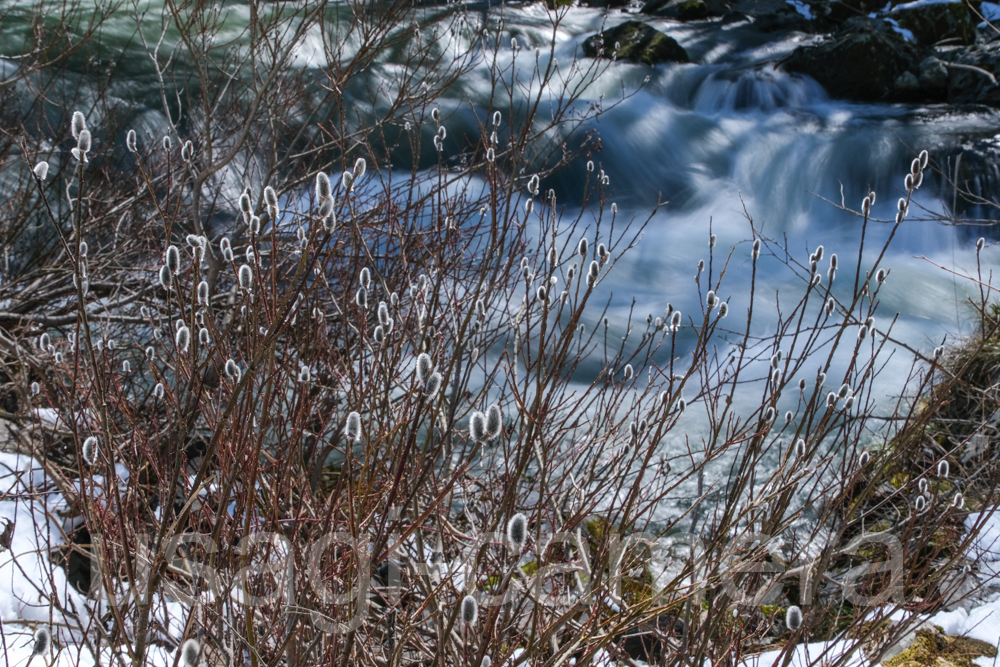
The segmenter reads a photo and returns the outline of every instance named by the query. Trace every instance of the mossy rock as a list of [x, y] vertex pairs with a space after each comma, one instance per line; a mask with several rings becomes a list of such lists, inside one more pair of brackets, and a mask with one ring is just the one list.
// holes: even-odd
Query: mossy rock
[[[642, 603], [652, 599], [654, 592], [653, 584], [655, 579], [648, 567], [644, 565], [638, 574], [632, 575], [624, 572], [621, 576], [621, 596], [630, 605]], [[585, 520], [584, 525], [587, 530], [587, 541], [591, 550], [591, 559], [592, 565], [596, 565], [594, 559], [600, 546], [610, 535], [618, 532], [617, 528], [604, 517], [594, 516]], [[607, 563], [600, 563], [601, 568], [606, 568]], [[649, 549], [642, 546], [644, 550]]]
[[988, 642], [964, 637], [951, 637], [938, 628], [934, 630], [923, 629], [917, 631], [914, 641], [910, 647], [882, 663], [884, 667], [975, 667], [974, 659], [980, 657], [996, 658], [997, 654], [996, 648]]
[[588, 57], [602, 57], [609, 58], [616, 53], [618, 59], [650, 65], [672, 62], [677, 63], [686, 63], [691, 62], [686, 52], [677, 41], [647, 24], [639, 21], [628, 21], [589, 38], [583, 44], [584, 55]]
[[903, 488], [910, 481], [910, 475], [905, 471], [900, 470], [891, 474], [889, 478], [889, 482], [892, 487], [897, 490]]

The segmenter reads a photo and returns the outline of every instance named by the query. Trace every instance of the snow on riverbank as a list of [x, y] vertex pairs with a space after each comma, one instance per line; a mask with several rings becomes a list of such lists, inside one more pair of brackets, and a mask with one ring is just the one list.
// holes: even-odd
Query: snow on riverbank
[[[0, 552], [0, 619], [3, 631], [0, 646], [5, 663], [13, 667], [26, 667], [32, 654], [32, 634], [40, 627], [50, 627], [55, 639], [43, 661], [50, 667], [89, 667], [96, 664], [84, 638], [94, 634], [94, 610], [105, 612], [105, 606], [76, 592], [68, 581], [64, 569], [46, 554], [59, 554], [58, 547], [67, 543], [66, 530], [73, 527], [59, 515], [67, 506], [37, 462], [28, 456], [0, 452], [0, 532], [7, 519], [15, 523], [10, 551]], [[1000, 594], [994, 593], [963, 608], [937, 613], [928, 620], [953, 636], [965, 636], [1000, 646]], [[1000, 512], [985, 519], [984, 527], [969, 554], [976, 559], [983, 584], [1000, 583], [1000, 517]], [[834, 641], [797, 645], [791, 664], [796, 667], [804, 667], [821, 659], [832, 660], [846, 654], [853, 654], [843, 667], [868, 667], [869, 663], [853, 641]], [[770, 667], [784, 662], [785, 653], [777, 650], [750, 657], [743, 662], [744, 667]], [[147, 658], [147, 665], [165, 666], [173, 663], [173, 653], [160, 646], [153, 646]], [[974, 661], [981, 667], [997, 667], [994, 658], [978, 658]], [[974, 527], [981, 515], [973, 512], [966, 520], [966, 527]], [[614, 664], [603, 651], [596, 662], [603, 665]], [[76, 614], [60, 614], [56, 608], [75, 608]], [[107, 664], [109, 656], [103, 655], [101, 662]], [[42, 665], [36, 656], [31, 663]]]

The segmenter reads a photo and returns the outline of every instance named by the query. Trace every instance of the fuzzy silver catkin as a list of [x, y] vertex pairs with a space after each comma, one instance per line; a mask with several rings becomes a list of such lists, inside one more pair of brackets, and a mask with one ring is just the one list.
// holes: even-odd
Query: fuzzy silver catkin
[[827, 399], [827, 407], [832, 407], [836, 404], [837, 400], [837, 395], [833, 392], [829, 392]]
[[241, 371], [237, 363], [232, 359], [228, 359], [225, 365], [225, 372], [228, 378], [234, 383], [239, 383], [241, 376]]
[[478, 604], [475, 598], [471, 595], [467, 595], [462, 601], [461, 606], [461, 615], [463, 623], [467, 625], [475, 624], [478, 618]]
[[38, 656], [47, 652], [51, 643], [51, 634], [47, 627], [38, 627], [33, 636], [32, 656]]
[[163, 383], [157, 383], [154, 388], [153, 394], [156, 398], [161, 399], [163, 398], [165, 391]]
[[79, 160], [85, 162], [87, 161], [86, 155], [91, 149], [92, 136], [89, 130], [85, 129], [81, 131], [77, 141], [77, 146], [71, 153]]
[[210, 344], [210, 334], [207, 328], [202, 327], [199, 331], [199, 344], [204, 345]]
[[47, 176], [49, 168], [49, 163], [43, 160], [37, 163], [33, 169], [33, 173], [36, 178], [40, 181], [44, 181]]
[[362, 425], [360, 413], [353, 411], [348, 414], [344, 430], [344, 435], [350, 440], [354, 442], [360, 442], [362, 434]]
[[953, 499], [952, 506], [959, 509], [964, 509], [964, 497], [962, 493], [957, 493]]
[[160, 284], [164, 289], [168, 290], [170, 289], [170, 285], [173, 281], [172, 277], [171, 279], [170, 267], [165, 265], [160, 267]]
[[851, 392], [850, 386], [846, 383], [841, 385], [838, 391], [838, 398], [846, 398]]
[[425, 384], [433, 370], [433, 363], [430, 356], [426, 353], [422, 353], [417, 357], [416, 364], [416, 373], [418, 381], [422, 384]]
[[188, 139], [183, 145], [181, 155], [183, 161], [188, 162], [192, 160], [194, 154], [193, 143]]
[[390, 319], [389, 309], [387, 304], [383, 301], [380, 301], [378, 305], [377, 312], [379, 323], [383, 326], [388, 326]]
[[[980, 237], [977, 241], [976, 244], [976, 248], [977, 252], [982, 251], [985, 245], [985, 238]], [[42, 176], [40, 180], [44, 180], [44, 176]]]
[[74, 140], [79, 140], [80, 134], [87, 129], [87, 128], [84, 116], [81, 111], [76, 111], [72, 114], [71, 121], [71, 134]]
[[188, 350], [190, 342], [190, 331], [188, 327], [183, 324], [177, 331], [175, 335], [175, 344], [182, 352], [186, 352]]
[[859, 328], [858, 335], [858, 341], [860, 342], [865, 340], [869, 332], [867, 326], [863, 325]]
[[322, 200], [318, 213], [322, 223], [324, 231], [328, 232], [332, 232], [336, 229], [337, 221], [337, 217], [334, 208], [334, 201], [332, 196]]
[[672, 313], [671, 319], [671, 328], [673, 331], [677, 331], [681, 325], [682, 320], [682, 316], [681, 311], [677, 310]]
[[165, 135], [162, 140], [162, 146], [165, 151], [170, 151], [172, 147], [172, 140], [169, 135]]
[[926, 505], [926, 501], [925, 496], [921, 495], [916, 498], [915, 505], [915, 511], [919, 513], [924, 511]]
[[521, 547], [525, 544], [527, 537], [527, 532], [528, 528], [526, 515], [517, 512], [509, 521], [507, 525], [507, 536], [508, 540], [513, 546], [516, 552], [520, 552]]
[[799, 607], [793, 605], [787, 609], [785, 617], [787, 629], [792, 632], [796, 631], [801, 627], [803, 620], [802, 612]]
[[370, 271], [367, 267], [361, 269], [360, 276], [359, 275], [360, 284], [367, 290], [370, 286], [371, 280]]
[[943, 460], [938, 463], [937, 469], [937, 473], [939, 477], [946, 478], [949, 476], [950, 468], [949, 464], [947, 460]]
[[494, 127], [499, 127], [501, 122], [502, 118], [501, 112], [497, 110], [498, 111], [494, 111], [492, 118], [492, 123]]
[[477, 411], [472, 414], [469, 422], [470, 432], [470, 436], [474, 442], [483, 442], [487, 437], [487, 427], [486, 429], [487, 417], [482, 413]]
[[497, 403], [488, 407], [486, 414], [486, 420], [485, 427], [486, 435], [489, 440], [494, 440], [500, 436], [502, 431], [502, 415], [500, 407]]
[[[263, 193], [266, 207], [267, 207], [272, 218], [272, 220], [275, 219], [280, 211], [278, 204], [278, 200], [276, 192], [272, 186], [266, 186]], [[274, 214], [270, 213], [273, 208]]]
[[180, 274], [180, 255], [179, 250], [175, 245], [171, 245], [167, 248], [165, 257], [167, 266], [174, 275]]
[[355, 180], [362, 178], [365, 175], [367, 166], [364, 158], [359, 157], [355, 162], [354, 169], [354, 176]]
[[631, 380], [634, 374], [633, 368], [631, 364], [626, 364], [623, 374], [626, 381]]
[[250, 289], [253, 281], [253, 273], [251, 267], [246, 264], [244, 264], [239, 267], [238, 274], [238, 279], [240, 287], [246, 290]]
[[870, 455], [868, 451], [864, 451], [859, 455], [858, 463], [859, 467], [864, 468], [869, 463], [870, 459]]
[[319, 202], [329, 199], [332, 195], [332, 186], [328, 175], [324, 172], [317, 172], [315, 180], [315, 188], [316, 200]]
[[40, 394], [41, 388], [40, 384], [36, 381], [31, 383], [30, 392], [32, 396], [36, 396]]
[[134, 129], [130, 129], [127, 134], [126, 139], [126, 145], [128, 150], [133, 153], [137, 153], [137, 137], [136, 133]]
[[94, 465], [97, 459], [98, 442], [96, 437], [90, 436], [85, 439], [81, 451], [82, 459], [89, 465]]
[[761, 243], [760, 239], [755, 239], [752, 246], [752, 259], [757, 260], [760, 254], [761, 248]]
[[197, 667], [198, 661], [200, 654], [200, 645], [198, 641], [194, 639], [188, 639], [183, 643], [181, 650], [181, 663], [182, 667]]
[[424, 393], [428, 398], [432, 398], [437, 394], [441, 387], [443, 378], [439, 372], [433, 372], [427, 379], [426, 383], [424, 385]]
[[806, 450], [806, 444], [804, 439], [799, 439], [796, 443], [795, 450], [796, 456], [801, 457], [805, 456]]
[[209, 286], [207, 281], [201, 281], [198, 286], [197, 290], [198, 298], [198, 304], [209, 305]]

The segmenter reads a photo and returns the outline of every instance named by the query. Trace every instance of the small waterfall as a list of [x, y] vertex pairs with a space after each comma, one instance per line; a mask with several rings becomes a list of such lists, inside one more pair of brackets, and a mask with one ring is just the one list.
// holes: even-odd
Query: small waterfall
[[691, 106], [699, 113], [753, 112], [772, 113], [778, 110], [801, 108], [825, 102], [829, 99], [822, 87], [811, 78], [788, 74], [776, 69], [770, 65], [744, 70], [718, 70], [704, 78], [695, 91]]

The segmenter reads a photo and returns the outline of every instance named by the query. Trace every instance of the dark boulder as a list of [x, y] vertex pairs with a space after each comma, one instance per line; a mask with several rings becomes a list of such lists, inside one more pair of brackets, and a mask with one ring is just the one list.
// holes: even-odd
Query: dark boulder
[[832, 97], [862, 101], [893, 100], [897, 81], [907, 86], [913, 82], [908, 77], [900, 78], [917, 59], [917, 49], [883, 21], [857, 17], [848, 20], [834, 36], [819, 45], [797, 48], [783, 63], [785, 70], [810, 76], [820, 83]]
[[924, 95], [931, 99], [943, 99], [946, 95], [948, 90], [949, 76], [949, 72], [944, 62], [933, 56], [925, 59], [920, 63], [919, 70], [919, 85]]
[[[581, 5], [589, 7], [622, 9], [626, 7], [630, 4], [630, 0], [581, 0]], [[545, 0], [551, 7], [553, 3], [563, 6], [565, 4], [572, 4], [572, 0]]]
[[740, 0], [731, 6], [731, 11], [736, 14], [750, 19], [757, 30], [764, 32], [789, 31], [811, 31], [817, 27], [814, 21], [807, 18], [784, 0]]
[[914, 2], [898, 5], [890, 11], [889, 16], [897, 21], [900, 27], [910, 31], [920, 46], [931, 46], [941, 41], [948, 40], [953, 43], [970, 44], [976, 40], [976, 22], [964, 2], [955, 1], [926, 4]]
[[650, 65], [670, 62], [681, 63], [690, 62], [687, 52], [674, 39], [645, 23], [638, 21], [628, 21], [618, 26], [610, 28], [599, 34], [590, 37], [583, 44], [584, 55], [588, 57], [602, 57], [609, 58], [616, 53], [618, 59]]
[[1000, 72], [1000, 43], [991, 43], [986, 45], [977, 45], [949, 54], [949, 62], [944, 63], [948, 70], [948, 102], [960, 104], [965, 103], [983, 104], [1000, 108], [1000, 87], [997, 83], [997, 76]]
[[707, 18], [710, 13], [708, 6], [704, 0], [650, 0], [641, 8], [644, 14], [683, 21], [701, 20]]

